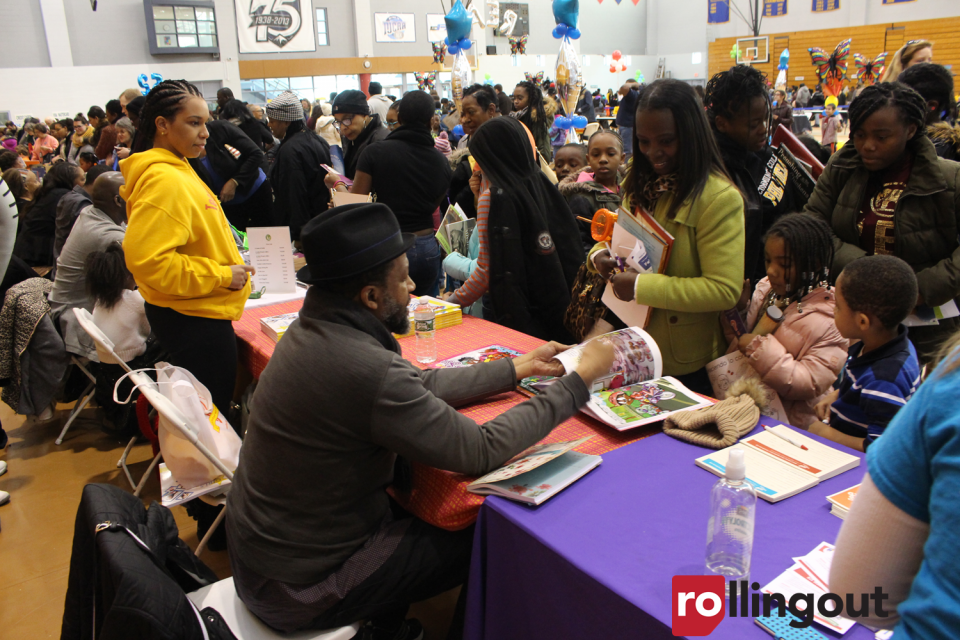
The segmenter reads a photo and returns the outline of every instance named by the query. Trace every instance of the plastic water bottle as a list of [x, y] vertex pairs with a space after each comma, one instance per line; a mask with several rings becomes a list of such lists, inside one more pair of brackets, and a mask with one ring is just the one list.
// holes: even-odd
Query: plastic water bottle
[[416, 336], [416, 355], [418, 363], [431, 363], [435, 361], [437, 356], [435, 337], [435, 311], [433, 307], [428, 304], [421, 304], [416, 307], [414, 313], [414, 321]]
[[725, 475], [712, 487], [706, 549], [706, 573], [725, 576], [727, 591], [731, 580], [749, 580], [756, 507], [756, 494], [752, 485], [745, 481], [744, 452], [738, 448], [729, 452]]

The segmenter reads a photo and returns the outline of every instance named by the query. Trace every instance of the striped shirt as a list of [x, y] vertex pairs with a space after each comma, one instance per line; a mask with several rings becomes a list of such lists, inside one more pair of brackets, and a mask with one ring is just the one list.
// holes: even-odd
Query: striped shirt
[[456, 290], [448, 301], [463, 307], [469, 306], [481, 299], [488, 289], [489, 283], [489, 248], [487, 230], [488, 215], [491, 197], [489, 185], [484, 178], [477, 206], [477, 225], [479, 237], [479, 253], [476, 266], [468, 279]]
[[905, 405], [920, 384], [920, 369], [915, 348], [909, 340], [907, 328], [901, 325], [898, 336], [884, 345], [861, 356], [862, 344], [858, 342], [849, 348], [849, 356], [841, 379], [838, 398], [831, 407], [830, 426], [848, 435], [859, 438], [865, 438], [864, 450], [880, 436], [899, 409]]

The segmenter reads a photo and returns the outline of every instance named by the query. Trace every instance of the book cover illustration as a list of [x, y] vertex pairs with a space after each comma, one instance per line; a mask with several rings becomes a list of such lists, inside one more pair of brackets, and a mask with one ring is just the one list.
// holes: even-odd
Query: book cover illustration
[[622, 424], [629, 425], [642, 421], [654, 421], [664, 414], [703, 405], [702, 400], [689, 396], [672, 386], [664, 379], [620, 387], [615, 387], [594, 393], [590, 405], [616, 418]]
[[468, 489], [477, 485], [494, 483], [510, 479], [537, 468], [573, 449], [594, 437], [588, 436], [574, 441], [561, 442], [535, 445], [522, 452], [509, 461], [502, 467], [476, 480], [468, 485]]
[[[608, 374], [594, 381], [590, 391], [613, 389], [657, 378], [661, 375], [662, 367], [661, 355], [655, 341], [644, 331], [636, 327], [631, 327], [605, 334], [594, 339], [609, 340], [614, 349], [614, 361]], [[555, 356], [564, 366], [567, 373], [575, 371], [586, 343], [582, 343]]]
[[433, 368], [463, 368], [486, 362], [491, 362], [502, 359], [509, 358], [514, 358], [524, 354], [522, 352], [500, 345], [491, 345], [477, 350], [458, 355], [436, 363]]

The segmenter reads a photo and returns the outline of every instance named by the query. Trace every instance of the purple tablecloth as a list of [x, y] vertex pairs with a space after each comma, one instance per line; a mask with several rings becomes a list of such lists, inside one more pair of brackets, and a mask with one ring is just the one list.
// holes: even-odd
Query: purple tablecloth
[[[602, 465], [546, 503], [534, 509], [502, 498], [488, 498], [481, 510], [475, 535], [467, 605], [466, 636], [468, 640], [623, 638], [671, 638], [671, 577], [703, 574], [710, 487], [718, 478], [693, 463], [708, 450], [659, 434], [604, 455]], [[822, 541], [834, 542], [842, 521], [831, 514], [826, 496], [859, 483], [867, 470], [864, 464], [774, 505], [758, 499], [751, 579], [763, 585], [791, 566], [793, 557], [806, 554]], [[725, 618], [710, 636], [711, 640], [770, 639], [750, 618]], [[845, 635], [844, 640], [869, 640], [874, 634], [858, 624]], [[828, 637], [839, 637], [815, 624], [815, 628]]]

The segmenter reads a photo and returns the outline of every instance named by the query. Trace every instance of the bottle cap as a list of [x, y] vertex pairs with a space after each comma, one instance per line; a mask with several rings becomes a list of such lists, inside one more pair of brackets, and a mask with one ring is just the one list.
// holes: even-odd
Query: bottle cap
[[734, 480], [743, 480], [745, 477], [745, 470], [744, 453], [742, 449], [733, 449], [729, 451], [725, 474], [727, 479]]

